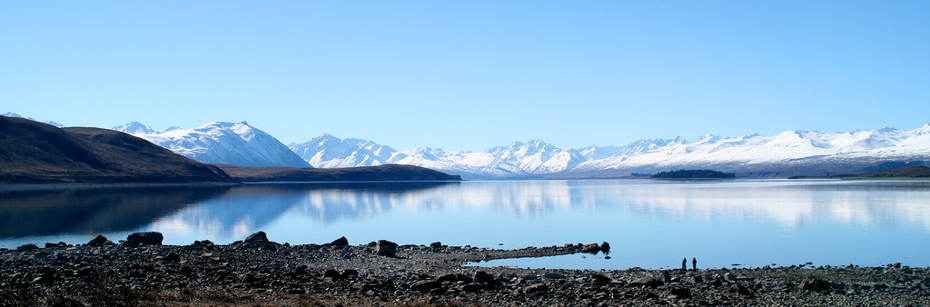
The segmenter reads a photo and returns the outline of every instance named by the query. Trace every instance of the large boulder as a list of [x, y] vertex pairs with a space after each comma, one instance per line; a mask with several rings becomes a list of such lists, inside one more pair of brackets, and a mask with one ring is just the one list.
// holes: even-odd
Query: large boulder
[[345, 246], [349, 245], [349, 243], [346, 237], [344, 236], [343, 236], [339, 238], [330, 243], [331, 246]]
[[105, 237], [102, 235], [97, 235], [97, 236], [87, 243], [87, 245], [91, 246], [98, 247], [111, 244], [115, 244], [114, 243], [110, 241]]
[[396, 252], [398, 244], [390, 241], [384, 240], [379, 240], [376, 244], [375, 249], [375, 253], [378, 255], [390, 257], [396, 257]]
[[274, 247], [276, 248], [279, 244], [275, 242], [268, 240], [267, 235], [264, 231], [258, 231], [248, 236], [241, 244], [242, 246], [247, 247]]
[[136, 247], [144, 245], [161, 245], [164, 238], [160, 232], [140, 232], [128, 235], [126, 242], [122, 244], [127, 247]]
[[19, 246], [16, 250], [19, 251], [28, 251], [37, 250], [41, 248], [35, 244], [31, 243], [30, 243]]
[[831, 283], [826, 281], [814, 278], [808, 278], [803, 280], [801, 284], [801, 289], [808, 291], [815, 291], [820, 292], [829, 290], [831, 286]]

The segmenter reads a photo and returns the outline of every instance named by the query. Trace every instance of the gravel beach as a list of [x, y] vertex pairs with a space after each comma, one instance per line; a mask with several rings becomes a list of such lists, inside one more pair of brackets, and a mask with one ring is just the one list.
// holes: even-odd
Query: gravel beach
[[186, 246], [161, 245], [161, 233], [138, 233], [116, 243], [99, 236], [87, 244], [74, 246], [66, 244], [25, 245], [13, 250], [0, 249], [0, 306], [200, 306], [233, 305], [267, 306], [655, 306], [927, 306], [930, 302], [930, 270], [891, 264], [883, 267], [812, 267], [808, 265], [738, 269], [658, 270], [574, 270], [463, 266], [468, 262], [508, 258], [548, 256], [600, 251], [610, 244], [574, 244], [506, 250], [444, 245], [439, 242], [421, 245], [398, 245], [385, 240], [352, 246], [344, 237], [326, 244], [289, 245], [272, 242], [260, 231], [243, 240], [226, 245], [216, 245], [208, 241], [198, 241]]

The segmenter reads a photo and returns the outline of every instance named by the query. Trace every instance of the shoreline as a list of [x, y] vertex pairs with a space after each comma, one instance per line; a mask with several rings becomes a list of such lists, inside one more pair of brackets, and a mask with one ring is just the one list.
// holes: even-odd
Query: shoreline
[[613, 305], [646, 306], [664, 304], [675, 306], [826, 305], [892, 304], [919, 306], [930, 300], [930, 269], [891, 265], [882, 267], [807, 267], [803, 266], [723, 269], [601, 270], [536, 269], [470, 266], [469, 262], [526, 257], [535, 257], [596, 252], [607, 244], [567, 244], [560, 246], [501, 249], [449, 246], [436, 242], [429, 245], [398, 245], [386, 240], [351, 246], [344, 237], [327, 244], [279, 244], [268, 240], [262, 231], [225, 246], [207, 241], [197, 241], [190, 245], [161, 245], [161, 233], [133, 234], [118, 244], [100, 237], [81, 245], [49, 244], [44, 248], [25, 246], [17, 250], [0, 250], [0, 305], [62, 305], [79, 306], [102, 305], [297, 305], [336, 306], [371, 305], [466, 306]]

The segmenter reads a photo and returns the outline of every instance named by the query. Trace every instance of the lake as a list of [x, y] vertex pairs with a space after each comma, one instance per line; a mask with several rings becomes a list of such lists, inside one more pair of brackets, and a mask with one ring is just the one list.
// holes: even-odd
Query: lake
[[137, 231], [162, 231], [166, 244], [183, 245], [206, 239], [224, 245], [263, 229], [271, 240], [290, 244], [326, 243], [345, 235], [353, 246], [385, 238], [400, 244], [425, 244], [441, 240], [442, 244], [502, 248], [608, 242], [612, 247], [609, 260], [603, 255], [574, 255], [529, 259], [498, 260], [478, 265], [586, 269], [679, 268], [682, 257], [697, 258], [699, 267], [752, 267], [799, 264], [876, 266], [896, 262], [911, 266], [930, 267], [930, 181], [740, 180], [708, 181], [597, 180], [550, 180], [542, 181], [475, 181], [455, 182], [246, 184], [237, 186], [196, 186], [22, 190], [0, 189], [0, 247], [11, 249], [26, 243], [64, 242], [83, 245], [99, 233], [116, 242]]

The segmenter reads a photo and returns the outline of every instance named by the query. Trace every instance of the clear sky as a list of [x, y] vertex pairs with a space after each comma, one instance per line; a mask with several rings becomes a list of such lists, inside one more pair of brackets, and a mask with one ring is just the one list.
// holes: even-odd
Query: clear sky
[[626, 144], [642, 138], [694, 138], [707, 133], [734, 137], [754, 133], [771, 135], [790, 130], [844, 131], [888, 127], [914, 129], [930, 122], [930, 1], [843, 1], [0, 1], [0, 113], [10, 112], [72, 126], [112, 127], [137, 120], [159, 130], [174, 126], [192, 128], [214, 121], [246, 121], [287, 143], [304, 142], [319, 134], [363, 138], [403, 150], [421, 146], [478, 151], [517, 141], [541, 139], [561, 148]]

